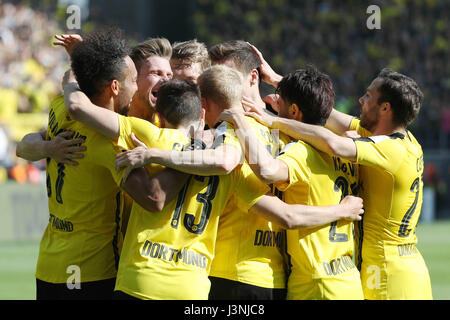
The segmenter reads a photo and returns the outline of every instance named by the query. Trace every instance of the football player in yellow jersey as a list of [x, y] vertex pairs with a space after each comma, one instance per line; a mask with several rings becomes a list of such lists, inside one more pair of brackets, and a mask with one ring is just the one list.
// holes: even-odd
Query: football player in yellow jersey
[[[259, 120], [292, 136], [303, 140], [323, 151], [349, 160], [360, 165], [361, 188], [360, 193], [365, 202], [365, 221], [358, 223], [357, 234], [358, 255], [357, 260], [360, 270], [365, 299], [377, 300], [384, 299], [432, 299], [432, 292], [428, 270], [422, 256], [416, 247], [417, 240], [415, 230], [421, 212], [423, 183], [422, 179], [423, 167], [423, 153], [420, 145], [406, 127], [416, 118], [421, 106], [423, 95], [417, 83], [411, 78], [388, 69], [383, 69], [367, 88], [367, 92], [359, 99], [361, 106], [361, 121], [333, 109], [326, 126], [330, 129], [298, 123], [284, 119], [276, 119], [259, 112]], [[348, 130], [356, 130], [362, 138], [349, 138], [341, 136]]]
[[[301, 141], [292, 141], [282, 151], [282, 155], [275, 159], [262, 147], [252, 131], [242, 112], [235, 110], [226, 111], [220, 118], [230, 120], [234, 125], [240, 141], [245, 150], [247, 160], [255, 173], [266, 183], [273, 183], [283, 194], [283, 200], [289, 203], [298, 203], [312, 205], [326, 205], [337, 204], [341, 199], [349, 194], [357, 194], [358, 182], [358, 169], [356, 165], [337, 157], [332, 157], [315, 149]], [[353, 262], [354, 249], [353, 232], [353, 225], [346, 220], [312, 228], [287, 231], [287, 248], [290, 259], [291, 269], [288, 280], [287, 299], [363, 299], [363, 295], [359, 273]], [[287, 74], [278, 85], [279, 102], [279, 116], [297, 122], [303, 122], [321, 125], [325, 124], [334, 102], [334, 93], [330, 78], [312, 67]]]
[[[220, 220], [216, 245], [216, 252], [213, 262], [210, 276], [211, 282], [211, 290], [209, 296], [211, 300], [257, 299], [266, 300], [280, 300], [285, 298], [286, 292], [286, 268], [284, 263], [286, 234], [284, 229], [258, 216], [247, 215], [239, 208], [237, 196], [234, 205], [229, 207]], [[215, 45], [208, 50], [213, 65], [222, 64], [230, 67], [238, 72], [242, 79], [242, 89], [243, 99], [248, 99], [265, 108], [265, 104], [261, 98], [259, 87], [261, 81], [258, 69], [260, 64], [258, 56], [247, 43], [241, 40], [232, 40]], [[250, 125], [259, 139], [274, 156], [278, 154], [280, 147], [279, 139], [266, 127], [249, 118]], [[226, 139], [223, 143], [230, 143]], [[239, 234], [238, 238], [234, 234]]]
[[[113, 158], [121, 150], [114, 147], [111, 142], [80, 123], [73, 121], [67, 113], [62, 96], [53, 101], [49, 111], [48, 139], [67, 138], [63, 130], [70, 130], [75, 139], [69, 143], [79, 142], [90, 149], [76, 166], [65, 166], [72, 163], [72, 158], [48, 159], [47, 192], [48, 190], [50, 215], [49, 224], [42, 239], [36, 271], [37, 285], [37, 299], [108, 299], [112, 297], [122, 239], [121, 232], [123, 199], [119, 187], [122, 173], [115, 171]], [[126, 114], [131, 99], [136, 89], [136, 70], [132, 61], [127, 55], [128, 51], [118, 32], [99, 33], [88, 35], [86, 41], [73, 49], [73, 66], [82, 87], [103, 108]], [[140, 199], [140, 204], [150, 209], [156, 206], [151, 194], [146, 192], [150, 188], [161, 185], [158, 181], [151, 186], [145, 180], [147, 176], [145, 171], [122, 186], [133, 196]], [[83, 151], [82, 147], [72, 147], [65, 145], [69, 152]], [[100, 68], [93, 71], [92, 64]], [[101, 48], [106, 52], [97, 52]]]

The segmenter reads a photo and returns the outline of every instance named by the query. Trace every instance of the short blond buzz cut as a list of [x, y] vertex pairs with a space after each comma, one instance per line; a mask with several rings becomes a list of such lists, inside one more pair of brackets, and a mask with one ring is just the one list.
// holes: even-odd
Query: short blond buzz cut
[[155, 56], [161, 57], [170, 60], [172, 56], [172, 47], [169, 40], [165, 38], [150, 38], [140, 43], [132, 48], [130, 56], [135, 64], [138, 71], [139, 72], [141, 66], [143, 61], [150, 57]]
[[201, 92], [202, 98], [211, 99], [212, 101], [225, 109], [228, 109], [238, 104], [241, 105], [242, 95], [242, 80], [238, 72], [224, 65], [214, 65], [203, 72], [199, 77], [197, 81]]
[[208, 50], [205, 44], [196, 40], [198, 39], [194, 39], [182, 42], [177, 42], [173, 43], [172, 48], [172, 59], [176, 59], [193, 63], [200, 63], [202, 72], [211, 66], [211, 61], [209, 55]]

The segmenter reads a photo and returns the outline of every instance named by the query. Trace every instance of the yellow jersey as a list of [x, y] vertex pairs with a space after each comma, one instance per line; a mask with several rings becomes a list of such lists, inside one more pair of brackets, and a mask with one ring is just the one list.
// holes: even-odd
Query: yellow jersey
[[[257, 215], [248, 213], [246, 204], [242, 202], [239, 193], [235, 192], [229, 202], [220, 220], [216, 243], [216, 249], [211, 270], [211, 276], [227, 279], [265, 288], [286, 288], [286, 273], [283, 255], [285, 249], [286, 237], [285, 230], [278, 226]], [[245, 117], [258, 138], [273, 156], [278, 150], [278, 145], [269, 129], [250, 117]], [[215, 136], [216, 146], [223, 144], [234, 145], [242, 152], [241, 146], [232, 126], [228, 122], [224, 122], [215, 129]]]
[[[233, 193], [239, 194], [246, 209], [251, 207], [268, 191], [268, 187], [253, 175], [251, 170], [245, 163], [228, 175], [206, 177], [191, 175], [176, 199], [167, 204], [161, 212], [149, 212], [135, 204], [132, 209], [119, 267], [115, 289], [141, 299], [164, 300], [207, 300], [211, 283], [208, 278], [214, 253], [219, 217], [225, 210]], [[154, 169], [147, 167], [151, 175]]]
[[[295, 230], [287, 230], [287, 245], [291, 266], [291, 272], [288, 279], [288, 286], [287, 299], [362, 299], [362, 290], [358, 271], [352, 260], [354, 251], [353, 223], [345, 221], [337, 221], [326, 225]], [[289, 169], [289, 182], [275, 184], [277, 188], [283, 192], [283, 200], [289, 204], [299, 204], [319, 206], [337, 205], [345, 195], [357, 194], [359, 174], [357, 165], [317, 150], [302, 141], [294, 141], [286, 145], [282, 155], [277, 158], [285, 162]]]
[[50, 283], [66, 283], [72, 266], [79, 267], [82, 282], [102, 280], [115, 277], [122, 241], [121, 225], [122, 221], [123, 196], [118, 186], [123, 176], [114, 169], [115, 155], [121, 151], [113, 145], [111, 141], [79, 122], [72, 120], [67, 113], [63, 97], [59, 96], [51, 104], [49, 110], [49, 117], [47, 133], [47, 139], [53, 139], [56, 135], [65, 130], [70, 130], [76, 133], [73, 137], [86, 139], [83, 144], [87, 149], [83, 158], [78, 160], [79, 165], [75, 166], [58, 163], [52, 159], [47, 159], [47, 190], [49, 206], [49, 221], [41, 241], [36, 270], [36, 278]]
[[[121, 150], [130, 150], [135, 148], [131, 138], [131, 133], [134, 133], [139, 140], [144, 141], [150, 146], [157, 144], [159, 148], [164, 149], [183, 150], [185, 144], [187, 144], [189, 140], [184, 134], [177, 130], [164, 128], [161, 129], [158, 127], [159, 123], [155, 124], [139, 118], [133, 117], [127, 117], [118, 115], [119, 121], [119, 138], [113, 143]], [[124, 192], [124, 207], [122, 233], [125, 235], [131, 211], [133, 200], [128, 194]], [[160, 170], [164, 167], [156, 166]], [[123, 177], [124, 169], [121, 176]]]
[[360, 126], [360, 121], [354, 117], [350, 127], [351, 130], [356, 130], [362, 138], [354, 139], [357, 150], [357, 163], [361, 165], [360, 170], [361, 184], [360, 195], [364, 201], [365, 214], [356, 229], [358, 252], [356, 261], [360, 267], [365, 299], [416, 299], [431, 298], [431, 290], [428, 271], [422, 257], [416, 247], [417, 239], [415, 231], [421, 210], [423, 190], [423, 154], [421, 146], [408, 130], [406, 135], [398, 133], [388, 136], [371, 136], [370, 132]]
[[152, 124], [153, 124], [158, 127], [161, 127], [160, 120], [158, 114], [155, 112], [152, 118], [152, 122], [151, 120]]

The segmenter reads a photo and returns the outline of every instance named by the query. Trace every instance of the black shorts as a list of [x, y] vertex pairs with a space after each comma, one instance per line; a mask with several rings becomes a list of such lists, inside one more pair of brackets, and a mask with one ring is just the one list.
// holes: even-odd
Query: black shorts
[[113, 299], [113, 295], [116, 278], [104, 280], [80, 283], [80, 288], [69, 289], [66, 283], [51, 283], [36, 279], [36, 299], [39, 300], [109, 300]]
[[209, 277], [211, 284], [211, 289], [209, 295], [209, 300], [286, 300], [286, 289], [275, 289], [260, 287], [222, 278], [213, 277]]

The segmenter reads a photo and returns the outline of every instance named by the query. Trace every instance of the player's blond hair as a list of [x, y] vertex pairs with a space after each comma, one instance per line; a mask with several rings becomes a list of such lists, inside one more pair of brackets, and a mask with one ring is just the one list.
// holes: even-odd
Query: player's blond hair
[[165, 38], [152, 38], [144, 41], [140, 43], [133, 48], [132, 48], [130, 56], [135, 64], [138, 71], [139, 72], [141, 66], [143, 61], [148, 58], [154, 56], [158, 56], [170, 60], [172, 55], [172, 47], [169, 40]]
[[242, 81], [240, 75], [234, 70], [224, 65], [214, 65], [203, 72], [197, 80], [201, 92], [202, 98], [212, 99], [212, 101], [225, 109], [231, 108], [233, 106], [241, 103], [242, 95]]
[[200, 63], [202, 72], [211, 66], [211, 63], [207, 48], [205, 44], [201, 42], [199, 42], [195, 39], [182, 42], [175, 42], [172, 46], [172, 59], [177, 59], [194, 63]]

